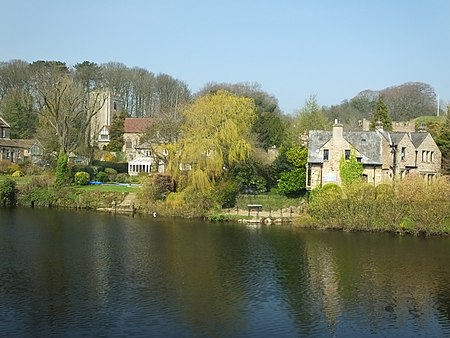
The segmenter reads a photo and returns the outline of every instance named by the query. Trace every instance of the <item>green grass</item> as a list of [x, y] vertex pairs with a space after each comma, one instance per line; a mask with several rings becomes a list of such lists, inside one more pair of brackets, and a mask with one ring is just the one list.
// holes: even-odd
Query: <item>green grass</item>
[[275, 210], [282, 208], [286, 208], [292, 206], [298, 206], [302, 198], [296, 197], [298, 198], [290, 198], [286, 196], [275, 194], [262, 194], [260, 195], [241, 195], [238, 197], [236, 205], [241, 209], [247, 209], [247, 205], [252, 204], [261, 204], [263, 209], [267, 211], [270, 209]]
[[30, 182], [32, 177], [33, 176], [25, 176], [17, 177], [13, 177], [10, 175], [0, 175], [0, 182], [4, 181], [7, 178], [11, 178], [15, 180], [18, 186], [23, 185], [24, 185]]
[[111, 192], [127, 192], [125, 193], [132, 192], [138, 192], [136, 191], [140, 188], [136, 187], [134, 187], [119, 185], [110, 185], [105, 184], [101, 185], [94, 185], [78, 186], [75, 188], [81, 190], [86, 191], [90, 191]]

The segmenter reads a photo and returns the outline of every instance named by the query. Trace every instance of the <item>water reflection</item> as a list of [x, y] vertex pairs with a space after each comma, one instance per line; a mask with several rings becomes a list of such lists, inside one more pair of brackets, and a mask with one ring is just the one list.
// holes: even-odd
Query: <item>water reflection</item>
[[450, 247], [446, 238], [425, 239], [384, 235], [309, 231], [274, 227], [247, 228], [242, 225], [201, 223], [192, 221], [154, 219], [52, 210], [0, 209], [0, 336], [52, 335], [57, 336], [182, 336], [186, 337], [337, 336], [411, 336], [415, 335], [440, 336], [450, 333], [450, 273], [447, 267], [450, 261]]

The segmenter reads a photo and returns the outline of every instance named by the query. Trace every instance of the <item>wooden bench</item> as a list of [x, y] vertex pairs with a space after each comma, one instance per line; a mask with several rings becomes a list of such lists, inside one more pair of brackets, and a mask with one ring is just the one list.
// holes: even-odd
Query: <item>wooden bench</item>
[[260, 204], [249, 204], [248, 206], [247, 204], [248, 210], [248, 216], [250, 216], [250, 212], [253, 210], [256, 210], [257, 214], [257, 218], [259, 216], [259, 212], [262, 211], [262, 205]]

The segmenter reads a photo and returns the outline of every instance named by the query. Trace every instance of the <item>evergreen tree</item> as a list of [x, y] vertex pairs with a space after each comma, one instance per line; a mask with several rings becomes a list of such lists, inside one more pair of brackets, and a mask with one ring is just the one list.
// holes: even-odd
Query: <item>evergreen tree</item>
[[112, 151], [122, 151], [122, 150], [124, 143], [123, 137], [124, 131], [125, 113], [121, 112], [123, 113], [117, 114], [114, 116], [111, 124], [109, 134], [110, 132], [110, 141], [107, 147], [107, 150]]
[[376, 125], [379, 121], [383, 124], [383, 129], [388, 131], [392, 131], [392, 121], [389, 109], [387, 105], [385, 103], [382, 97], [380, 96], [375, 103], [372, 118], [370, 125], [371, 130], [375, 130]]

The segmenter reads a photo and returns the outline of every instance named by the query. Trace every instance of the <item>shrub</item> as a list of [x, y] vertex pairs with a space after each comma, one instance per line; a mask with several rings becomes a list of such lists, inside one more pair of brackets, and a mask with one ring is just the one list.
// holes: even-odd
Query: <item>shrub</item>
[[116, 162], [117, 160], [117, 158], [115, 154], [111, 152], [108, 152], [103, 155], [102, 159], [107, 162]]
[[14, 177], [19, 177], [23, 176], [23, 173], [19, 170], [15, 170], [17, 171], [13, 172], [11, 176]]
[[108, 174], [102, 171], [101, 171], [97, 173], [95, 177], [96, 180], [102, 182], [108, 182], [109, 178]]
[[118, 173], [128, 173], [128, 163], [124, 162], [118, 163], [113, 162], [103, 161], [94, 160], [92, 163], [93, 166], [97, 167], [98, 171], [104, 171], [105, 168], [111, 168], [115, 169]]
[[116, 170], [113, 168], [105, 168], [104, 171], [108, 176], [109, 181], [115, 181], [117, 174], [117, 170]]
[[58, 156], [57, 164], [56, 168], [55, 177], [55, 181], [54, 183], [56, 187], [60, 187], [64, 185], [68, 182], [69, 178], [69, 170], [67, 165], [68, 159], [68, 155], [62, 152], [60, 152]]
[[75, 184], [78, 185], [86, 185], [89, 183], [90, 177], [89, 173], [81, 171], [82, 172], [77, 172], [75, 175]]
[[13, 179], [9, 178], [4, 179], [0, 184], [0, 200], [4, 207], [5, 206], [15, 206], [16, 204], [17, 196], [17, 192], [16, 183]]
[[130, 183], [131, 181], [131, 180], [128, 174], [122, 173], [118, 173], [120, 174], [117, 174], [115, 181], [119, 183]]
[[16, 171], [20, 171], [20, 166], [18, 164], [14, 163], [10, 163], [10, 165], [8, 167], [8, 173], [11, 174], [15, 173]]

